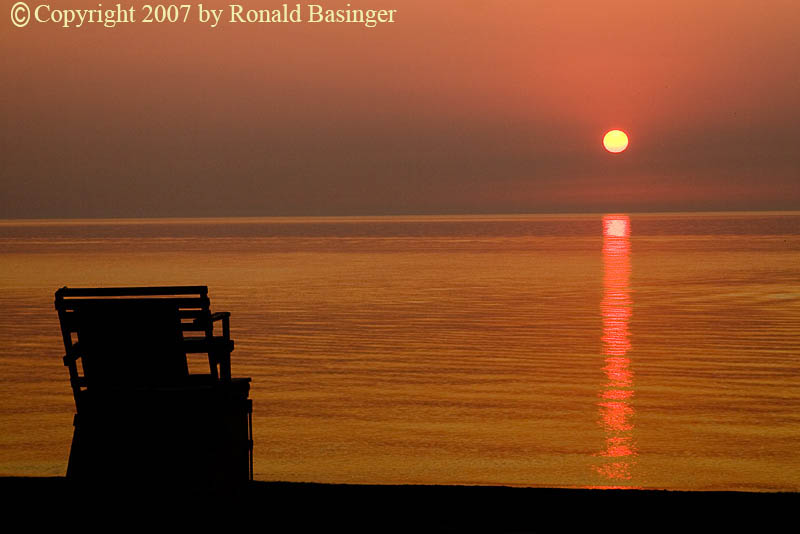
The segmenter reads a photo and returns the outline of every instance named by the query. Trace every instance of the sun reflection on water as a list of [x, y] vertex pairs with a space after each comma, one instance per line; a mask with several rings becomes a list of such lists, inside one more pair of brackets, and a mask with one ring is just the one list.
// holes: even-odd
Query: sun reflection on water
[[633, 436], [633, 422], [634, 408], [631, 402], [634, 395], [633, 382], [634, 377], [627, 354], [631, 347], [628, 324], [632, 311], [632, 305], [629, 287], [630, 268], [630, 221], [627, 215], [605, 215], [603, 219], [603, 242], [604, 288], [601, 310], [603, 326], [601, 339], [603, 344], [604, 364], [603, 370], [608, 380], [599, 394], [599, 423], [605, 431], [605, 448], [597, 455], [599, 459], [594, 466], [595, 471], [606, 481], [615, 484], [628, 484], [632, 479], [632, 470], [637, 452]]

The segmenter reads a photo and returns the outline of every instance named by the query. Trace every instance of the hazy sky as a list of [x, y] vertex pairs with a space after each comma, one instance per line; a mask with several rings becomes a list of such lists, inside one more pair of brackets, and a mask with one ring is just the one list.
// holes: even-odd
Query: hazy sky
[[[188, 23], [123, 23], [110, 30], [97, 23], [69, 29], [50, 22], [14, 28], [8, 15], [15, 0], [4, 0], [0, 37], [2, 128], [0, 218], [495, 212], [585, 212], [724, 209], [800, 209], [800, 2], [796, 0], [543, 1], [529, 0], [351, 0], [352, 8], [397, 9], [396, 22], [369, 29], [359, 24], [232, 24], [226, 21], [228, 2], [206, 1], [203, 6], [226, 10], [217, 28], [197, 22], [194, 3]], [[605, 152], [600, 141], [606, 130], [618, 127], [630, 133], [630, 148], [618, 156]], [[53, 9], [97, 8], [97, 1], [58, 0]], [[281, 8], [281, 2], [240, 0], [244, 8]], [[140, 19], [144, 2], [132, 0], [122, 6], [136, 5]], [[324, 7], [345, 8], [347, 2], [329, 1]]]

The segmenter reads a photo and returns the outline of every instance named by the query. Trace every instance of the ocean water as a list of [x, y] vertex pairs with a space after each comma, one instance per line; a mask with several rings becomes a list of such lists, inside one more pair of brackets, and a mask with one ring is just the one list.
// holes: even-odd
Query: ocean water
[[[530, 486], [800, 491], [800, 213], [726, 213], [51, 221], [0, 221], [0, 381], [0, 475], [54, 475], [66, 472], [74, 409], [53, 300], [53, 292], [60, 286], [209, 285], [213, 311], [231, 311], [234, 375], [253, 377], [255, 479], [351, 483], [490, 484]], [[125, 476], [125, 458], [112, 468]]]

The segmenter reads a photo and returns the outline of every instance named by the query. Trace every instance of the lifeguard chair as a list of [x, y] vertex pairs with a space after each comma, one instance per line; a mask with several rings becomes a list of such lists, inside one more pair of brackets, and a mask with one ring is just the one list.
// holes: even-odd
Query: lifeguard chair
[[[233, 349], [229, 325], [229, 312], [211, 313], [207, 286], [168, 287], [62, 288], [55, 292], [55, 307], [58, 312], [65, 349], [64, 363], [68, 368], [77, 410], [66, 478], [83, 482], [110, 482], [182, 485], [198, 488], [225, 487], [253, 479], [252, 402], [249, 398], [250, 378], [232, 378], [230, 356]], [[207, 356], [209, 373], [190, 374], [186, 354], [203, 354]]]

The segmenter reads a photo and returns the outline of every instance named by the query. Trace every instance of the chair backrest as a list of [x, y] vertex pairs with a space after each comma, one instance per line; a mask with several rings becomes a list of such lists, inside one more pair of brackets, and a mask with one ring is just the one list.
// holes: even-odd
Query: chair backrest
[[[65, 363], [69, 365], [73, 389], [114, 389], [176, 384], [189, 375], [183, 334], [184, 330], [204, 330], [209, 323], [209, 303], [206, 286], [181, 286], [177, 287], [117, 288], [61, 288], [56, 293], [55, 305], [59, 315], [66, 352]], [[79, 376], [75, 364], [78, 359], [82, 360], [83, 376]]]

